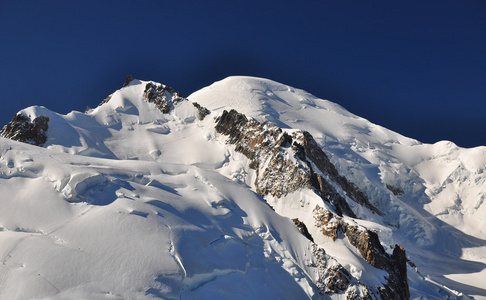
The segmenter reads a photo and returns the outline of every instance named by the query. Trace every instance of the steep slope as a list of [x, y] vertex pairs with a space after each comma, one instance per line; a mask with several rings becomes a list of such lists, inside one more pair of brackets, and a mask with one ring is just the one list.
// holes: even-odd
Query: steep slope
[[190, 100], [200, 103], [214, 112], [219, 114], [230, 102], [234, 109], [262, 123], [274, 124], [285, 129], [299, 129], [309, 132], [319, 146], [326, 152], [338, 171], [367, 195], [373, 205], [383, 213], [383, 220], [357, 213], [360, 218], [372, 220], [388, 227], [394, 232], [392, 240], [404, 246], [411, 259], [437, 282], [477, 295], [486, 295], [486, 286], [478, 279], [486, 275], [484, 258], [486, 237], [484, 230], [486, 212], [483, 203], [486, 191], [484, 170], [486, 165], [486, 147], [467, 149], [459, 148], [449, 141], [428, 145], [405, 137], [369, 122], [348, 112], [337, 104], [317, 98], [304, 91], [265, 79], [245, 77], [230, 77], [189, 95]]
[[[207, 168], [198, 167], [197, 163], [214, 164], [222, 163], [226, 158], [223, 144], [210, 147], [197, 121], [201, 110], [185, 99], [170, 102], [169, 111], [160, 108], [146, 93], [145, 86], [163, 87], [154, 83], [137, 81], [115, 93], [102, 105], [86, 114], [73, 112], [65, 116], [51, 112], [41, 107], [32, 107], [19, 113], [27, 118], [35, 119], [42, 115], [50, 119], [45, 149], [1, 139], [0, 188], [3, 208], [0, 214], [1, 234], [0, 298], [4, 299], [51, 298], [89, 299], [194, 298], [222, 298], [232, 295], [242, 299], [255, 298], [318, 298], [320, 292], [313, 281], [319, 264], [313, 255], [311, 245], [289, 219], [278, 216], [256, 194]], [[161, 97], [160, 101], [170, 101], [172, 97]]]
[[[172, 88], [156, 83], [127, 78], [123, 88], [113, 93], [95, 109], [61, 115], [42, 107], [24, 109], [1, 131], [0, 135], [31, 145], [0, 138], [0, 192], [4, 210], [0, 211], [0, 259], [0, 298], [7, 299], [39, 297], [107, 299], [120, 298], [208, 299], [221, 298], [369, 298], [462, 297], [461, 293], [486, 296], [480, 273], [484, 268], [484, 239], [481, 231], [467, 227], [477, 221], [485, 222], [480, 215], [485, 206], [474, 197], [483, 195], [484, 148], [460, 149], [450, 144], [425, 145], [394, 133], [353, 115], [337, 105], [296, 89], [265, 79], [245, 77], [230, 77], [184, 98]], [[456, 210], [448, 206], [450, 193], [457, 193]]]

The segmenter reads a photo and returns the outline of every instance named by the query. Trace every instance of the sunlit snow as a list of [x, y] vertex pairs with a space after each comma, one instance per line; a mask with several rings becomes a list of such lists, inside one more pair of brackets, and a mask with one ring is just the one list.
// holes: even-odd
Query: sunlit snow
[[[86, 113], [76, 112], [60, 115], [38, 105], [20, 111], [32, 119], [40, 115], [50, 117], [48, 139], [43, 148], [0, 138], [0, 298], [5, 299], [181, 299], [317, 299], [330, 297], [320, 292], [314, 281], [318, 275], [314, 263], [311, 242], [302, 235], [290, 219], [297, 218], [307, 224], [314, 224], [309, 207], [328, 205], [311, 190], [303, 190], [280, 198], [270, 197], [263, 199], [254, 190], [254, 173], [245, 157], [214, 130], [214, 118], [232, 108], [261, 122], [268, 122], [288, 130], [299, 129], [309, 131], [341, 173], [366, 193], [374, 205], [384, 213], [383, 218], [354, 203], [352, 207], [359, 219], [348, 221], [377, 231], [387, 252], [396, 244], [401, 244], [416, 267], [408, 266], [411, 297], [427, 296], [431, 298], [470, 296], [486, 297], [486, 203], [486, 147], [463, 149], [450, 142], [423, 144], [395, 133], [352, 114], [336, 104], [316, 97], [304, 91], [265, 79], [246, 77], [229, 77], [194, 93], [165, 114], [142, 98], [146, 82], [137, 80], [112, 94], [110, 101]], [[308, 227], [316, 243], [365, 285], [376, 286], [382, 284], [387, 273], [369, 265], [345, 239], [333, 241], [313, 227]], [[212, 113], [200, 121], [192, 102], [198, 102]], [[390, 186], [401, 192], [395, 196]], [[346, 298], [343, 293], [332, 298]]]

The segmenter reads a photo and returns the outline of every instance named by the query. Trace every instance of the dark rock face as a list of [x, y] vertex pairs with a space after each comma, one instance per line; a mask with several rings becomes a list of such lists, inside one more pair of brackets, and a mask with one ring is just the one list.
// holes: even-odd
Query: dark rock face
[[360, 254], [370, 265], [388, 272], [387, 283], [382, 287], [380, 287], [378, 291], [382, 299], [410, 299], [407, 277], [407, 260], [405, 250], [400, 245], [396, 245], [392, 255], [387, 254], [380, 242], [377, 233], [368, 229], [347, 223], [343, 218], [335, 215], [327, 209], [317, 206], [314, 210], [314, 217], [316, 221], [316, 226], [323, 234], [335, 239], [342, 233], [354, 247], [358, 250]]
[[31, 121], [29, 118], [21, 114], [16, 114], [10, 123], [4, 126], [0, 132], [0, 136], [14, 140], [38, 146], [43, 146], [47, 140], [47, 136], [46, 133], [48, 129], [49, 125], [49, 117], [40, 116]]
[[164, 85], [152, 83], [151, 82], [146, 84], [144, 92], [145, 97], [148, 102], [153, 102], [157, 106], [160, 111], [164, 113], [168, 113], [171, 109], [173, 105], [180, 101], [186, 100], [180, 93], [176, 91], [172, 88]]
[[334, 293], [338, 293], [346, 289], [350, 282], [350, 275], [345, 268], [340, 265], [336, 265], [326, 270], [325, 277], [327, 278], [326, 287], [330, 292]]
[[[145, 85], [145, 88], [143, 94], [146, 101], [154, 103], [159, 110], [164, 114], [168, 113], [173, 109], [174, 105], [182, 101], [189, 101], [174, 89], [168, 86], [157, 83], [150, 82]], [[198, 119], [203, 120], [210, 112], [208, 109], [202, 106], [197, 103], [193, 103], [194, 107], [198, 110]], [[128, 86], [135, 79], [132, 75], [128, 75], [123, 86], [124, 87]], [[98, 106], [100, 106], [110, 101], [113, 95], [111, 94], [101, 102]], [[85, 113], [89, 112], [89, 109], [86, 109]]]
[[312, 243], [312, 251], [315, 263], [315, 264], [311, 266], [318, 268], [318, 276], [314, 280], [318, 288], [323, 292], [327, 294], [344, 294], [347, 299], [360, 299], [365, 300], [372, 299], [369, 288], [356, 280], [344, 267], [331, 257], [327, 255], [323, 249]]
[[253, 120], [248, 120], [245, 115], [239, 113], [232, 109], [230, 112], [224, 111], [222, 115], [217, 118], [215, 128], [217, 132], [228, 136], [227, 142], [235, 145], [235, 150], [243, 154], [250, 159], [250, 167], [256, 170], [257, 176], [255, 183], [258, 195], [264, 196], [269, 194], [278, 198], [294, 191], [304, 188], [312, 188], [311, 179], [311, 175], [307, 169], [289, 159], [286, 159], [284, 151], [280, 146], [289, 148], [289, 136], [282, 131], [279, 127], [259, 123]]
[[[392, 255], [387, 254], [380, 242], [377, 233], [355, 224], [348, 223], [341, 215], [356, 217], [346, 201], [336, 189], [335, 185], [341, 188], [349, 198], [377, 214], [382, 214], [376, 207], [371, 204], [367, 196], [352, 183], [339, 173], [323, 151], [308, 132], [294, 131], [290, 134], [285, 132], [281, 128], [252, 120], [234, 110], [224, 111], [221, 116], [216, 119], [215, 131], [228, 136], [227, 142], [235, 145], [235, 151], [242, 153], [250, 160], [250, 168], [255, 169], [256, 173], [255, 185], [257, 193], [263, 196], [270, 195], [278, 198], [295, 191], [306, 188], [312, 189], [325, 201], [332, 204], [335, 209], [335, 213], [319, 206], [314, 209], [315, 226], [325, 235], [335, 239], [344, 237], [355, 247], [363, 258], [372, 266], [388, 272], [387, 283], [380, 287], [375, 287], [371, 290], [362, 286], [365, 294], [349, 296], [364, 299], [371, 298], [370, 293], [383, 299], [409, 299], [410, 295], [407, 281], [406, 259], [405, 252], [402, 247], [397, 245]], [[347, 290], [352, 279], [349, 273], [340, 265], [329, 266], [326, 262], [321, 265], [323, 277], [317, 280], [318, 287], [327, 293], [336, 293]], [[304, 235], [312, 238], [304, 224], [295, 218], [294, 222]], [[294, 155], [292, 160], [288, 155]], [[319, 250], [314, 254], [319, 256]], [[322, 253], [323, 261], [325, 257]]]
[[395, 196], [399, 196], [404, 194], [404, 191], [401, 189], [392, 185], [388, 184], [386, 184], [387, 189], [391, 191]]
[[[278, 127], [260, 123], [253, 120], [249, 120], [243, 115], [234, 110], [226, 111], [216, 120], [216, 131], [228, 136], [228, 142], [235, 145], [235, 150], [242, 153], [251, 160], [250, 167], [257, 171], [257, 178], [255, 183], [258, 193], [263, 196], [268, 194], [279, 197], [303, 188], [312, 188], [320, 195], [322, 199], [334, 205], [337, 213], [340, 215], [344, 214], [352, 217], [356, 217], [346, 201], [336, 190], [330, 182], [321, 175], [326, 176], [341, 187], [351, 199], [366, 206], [376, 213], [381, 213], [368, 200], [365, 194], [358, 189], [344, 177], [339, 175], [335, 167], [329, 160], [326, 154], [322, 151], [309, 133], [300, 131], [293, 132], [291, 136]], [[290, 147], [295, 155], [296, 161], [286, 158], [286, 152]], [[268, 162], [265, 168], [260, 168], [260, 162]]]
[[316, 284], [319, 289], [329, 294], [332, 293], [338, 293], [346, 290], [351, 282], [351, 277], [348, 271], [341, 265], [331, 261], [332, 266], [329, 266], [330, 262], [323, 248], [316, 247], [318, 246], [314, 244], [312, 246], [313, 254], [316, 259], [317, 268], [318, 268], [321, 275], [317, 280]]
[[198, 118], [199, 120], [203, 120], [210, 112], [207, 108], [202, 106], [199, 104], [195, 102], [193, 102], [193, 104], [198, 110]]
[[359, 189], [355, 185], [339, 174], [336, 168], [330, 161], [328, 157], [318, 145], [310, 133], [303, 131], [303, 137], [300, 141], [303, 147], [301, 148], [304, 152], [306, 157], [321, 171], [328, 176], [330, 180], [338, 184], [348, 196], [358, 203], [365, 206], [375, 213], [381, 215], [382, 214], [375, 206], [371, 204], [367, 196]]
[[389, 266], [390, 270], [389, 269], [390, 276], [388, 279], [388, 283], [385, 287], [380, 293], [383, 299], [409, 299], [410, 295], [407, 277], [407, 267], [406, 269], [407, 262], [406, 253], [403, 247], [397, 244], [394, 248], [391, 259], [394, 263], [393, 265]]
[[122, 87], [125, 87], [129, 85], [135, 78], [131, 75], [130, 74], [128, 75], [127, 76], [124, 83]]
[[302, 234], [306, 237], [311, 241], [314, 242], [314, 240], [308, 230], [305, 224], [302, 222], [297, 218], [293, 219], [292, 220]]

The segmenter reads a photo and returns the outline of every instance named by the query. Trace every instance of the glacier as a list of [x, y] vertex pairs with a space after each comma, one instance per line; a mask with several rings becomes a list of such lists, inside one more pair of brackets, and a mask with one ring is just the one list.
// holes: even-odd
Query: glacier
[[[486, 147], [466, 149], [447, 141], [424, 144], [374, 124], [349, 112], [337, 104], [321, 99], [301, 90], [263, 78], [232, 76], [197, 91], [185, 98], [173, 89], [159, 83], [131, 78], [96, 108], [62, 115], [40, 106], [25, 108], [0, 133], [0, 260], [0, 299], [264, 299], [384, 299], [388, 298], [467, 299], [486, 299], [486, 275], [485, 186]], [[22, 131], [34, 135], [38, 139], [20, 139]], [[47, 130], [42, 124], [34, 120], [48, 120]], [[222, 121], [233, 110], [233, 120]]]

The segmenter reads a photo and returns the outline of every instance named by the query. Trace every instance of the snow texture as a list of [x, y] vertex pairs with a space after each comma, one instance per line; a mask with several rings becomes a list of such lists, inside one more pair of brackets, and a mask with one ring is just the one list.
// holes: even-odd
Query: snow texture
[[[313, 299], [380, 298], [380, 289], [387, 281], [389, 271], [372, 266], [343, 233], [333, 238], [322, 233], [322, 225], [316, 218], [316, 208], [335, 214], [335, 207], [322, 199], [313, 188], [304, 187], [281, 194], [262, 194], [255, 182], [266, 162], [261, 162], [258, 170], [251, 166], [251, 160], [228, 141], [228, 136], [216, 131], [216, 118], [232, 109], [260, 123], [278, 127], [291, 136], [303, 131], [309, 132], [341, 176], [361, 190], [380, 214], [356, 202], [337, 183], [333, 187], [347, 203], [357, 218], [342, 216], [341, 222], [358, 229], [374, 231], [387, 255], [392, 256], [396, 243], [406, 250], [410, 298], [486, 299], [486, 203], [486, 147], [464, 149], [445, 141], [430, 145], [407, 138], [352, 114], [338, 105], [305, 92], [270, 80], [250, 77], [229, 77], [194, 93], [186, 99], [172, 89], [158, 83], [133, 79], [95, 109], [61, 115], [38, 105], [18, 112], [32, 123], [38, 117], [48, 118], [47, 138], [41, 147], [0, 137], [0, 299]], [[291, 147], [283, 147], [280, 154], [293, 165], [300, 163]], [[314, 242], [304, 236], [291, 219], [297, 219], [305, 225]]]

